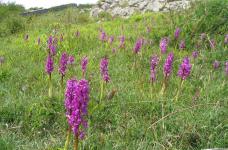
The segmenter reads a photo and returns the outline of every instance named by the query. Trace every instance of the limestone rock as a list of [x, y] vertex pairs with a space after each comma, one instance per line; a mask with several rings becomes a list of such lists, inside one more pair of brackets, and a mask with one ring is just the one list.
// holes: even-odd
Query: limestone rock
[[188, 9], [190, 6], [192, 1], [196, 1], [194, 0], [103, 0], [97, 4], [96, 7], [92, 8], [91, 11], [91, 16], [97, 17], [102, 12], [107, 12], [111, 14], [112, 16], [116, 16], [127, 17], [133, 14], [137, 11], [143, 12], [152, 11], [152, 12], [165, 11], [173, 10], [178, 11], [184, 9]]
[[94, 17], [98, 17], [101, 12], [103, 12], [103, 10], [97, 7], [95, 8], [93, 8], [90, 13], [90, 16]]

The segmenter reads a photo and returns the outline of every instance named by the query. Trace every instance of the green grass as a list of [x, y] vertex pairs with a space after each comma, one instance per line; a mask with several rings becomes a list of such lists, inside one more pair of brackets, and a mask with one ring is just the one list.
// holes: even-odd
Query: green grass
[[[187, 11], [178, 14], [174, 13], [159, 13], [136, 15], [126, 20], [118, 19], [98, 23], [91, 19], [82, 22], [74, 14], [74, 10], [67, 11], [28, 18], [25, 31], [1, 38], [0, 55], [5, 57], [5, 62], [0, 67], [0, 150], [10, 149], [41, 149], [54, 150], [63, 148], [65, 140], [67, 127], [64, 106], [64, 93], [60, 86], [60, 76], [58, 72], [58, 64], [61, 53], [64, 51], [75, 56], [76, 62], [68, 71], [64, 81], [74, 76], [79, 80], [82, 75], [80, 65], [80, 61], [83, 56], [88, 56], [89, 60], [86, 78], [90, 83], [91, 90], [89, 108], [89, 127], [85, 140], [80, 142], [80, 149], [138, 149], [143, 150], [148, 149], [198, 149], [214, 147], [228, 148], [228, 79], [224, 72], [224, 62], [227, 61], [228, 49], [223, 43], [227, 28], [227, 21], [222, 25], [215, 26], [218, 22], [211, 21], [207, 27], [194, 25], [194, 18], [198, 23], [200, 14], [194, 13], [194, 7], [191, 14]], [[167, 91], [163, 97], [159, 95], [162, 86], [163, 76], [162, 68], [167, 54], [163, 55], [157, 69], [157, 81], [151, 91], [149, 62], [151, 54], [159, 54], [159, 40], [165, 36], [171, 37], [171, 44], [167, 51], [173, 51], [175, 55], [174, 66]], [[193, 65], [191, 75], [184, 83], [183, 89], [177, 102], [173, 101], [179, 87], [180, 81], [176, 74], [183, 57], [190, 56], [202, 32], [206, 32], [217, 41], [216, 50], [210, 50], [207, 41], [199, 47], [200, 55], [197, 60], [190, 60]], [[49, 35], [53, 33], [53, 29], [57, 29], [57, 36], [64, 32], [64, 41], [58, 48], [55, 60], [55, 70], [53, 76], [53, 99], [48, 99], [48, 77], [45, 73], [46, 47], [46, 41]], [[100, 79], [99, 65], [100, 59], [105, 56], [109, 56], [109, 73], [112, 81], [105, 86], [105, 96], [114, 89], [118, 91], [111, 101], [104, 97], [99, 105], [100, 87]], [[143, 46], [142, 51], [136, 58], [137, 64], [133, 69], [134, 57], [132, 49], [138, 36], [152, 41], [151, 45]], [[172, 38], [176, 27], [182, 28], [181, 39], [186, 39], [187, 49], [183, 51], [176, 49]], [[107, 44], [103, 44], [98, 40], [99, 28], [103, 28], [107, 34], [115, 36], [115, 41], [111, 47]], [[120, 35], [126, 35], [126, 49], [117, 49], [117, 53], [112, 53], [112, 48], [118, 48]], [[161, 105], [163, 100], [165, 104], [165, 115], [172, 114], [163, 120], [156, 123], [161, 117]], [[218, 70], [213, 70], [212, 64], [214, 60], [218, 60], [222, 63]], [[72, 35], [78, 30], [82, 33], [78, 39]], [[215, 0], [199, 8], [209, 7], [214, 5]], [[227, 3], [221, 4], [216, 3], [215, 8], [225, 7]], [[152, 28], [151, 33], [146, 33], [146, 25]], [[29, 41], [24, 41], [24, 34], [29, 34]], [[37, 37], [41, 37], [41, 46], [37, 45]], [[190, 36], [192, 25], [196, 30]], [[161, 128], [164, 120], [165, 129]], [[214, 13], [213, 17], [220, 17]], [[86, 14], [82, 19], [87, 18]], [[205, 19], [205, 23], [209, 20]]]

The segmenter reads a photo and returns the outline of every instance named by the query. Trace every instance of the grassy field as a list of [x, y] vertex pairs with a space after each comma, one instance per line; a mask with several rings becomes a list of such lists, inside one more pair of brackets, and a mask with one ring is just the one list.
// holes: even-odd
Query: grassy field
[[[112, 149], [125, 150], [178, 149], [199, 149], [216, 147], [228, 148], [228, 76], [225, 72], [225, 64], [228, 60], [228, 45], [223, 43], [225, 36], [228, 32], [228, 13], [226, 9], [228, 5], [228, 1], [211, 0], [205, 3], [201, 3], [188, 10], [180, 12], [156, 13], [136, 14], [128, 19], [112, 18], [105, 14], [101, 16], [100, 20], [89, 18], [87, 13], [79, 15], [77, 10], [70, 9], [62, 12], [50, 13], [45, 15], [22, 18], [24, 27], [21, 31], [0, 37], [0, 56], [5, 59], [0, 65], [0, 150], [28, 150], [32, 149], [43, 150], [52, 150], [63, 149], [66, 137], [67, 125], [64, 103], [65, 82], [72, 77], [82, 79], [81, 60], [86, 55], [89, 60], [85, 79], [89, 80], [90, 88], [90, 96], [88, 121], [89, 125], [85, 139], [80, 141], [78, 149], [88, 149], [107, 150]], [[48, 76], [45, 71], [45, 66], [47, 55], [47, 41], [50, 35], [59, 39], [63, 35], [63, 42], [58, 41], [57, 53], [54, 59], [54, 70], [52, 74], [53, 98], [48, 98]], [[67, 72], [64, 78], [64, 87], [61, 87], [61, 76], [58, 71], [60, 56], [64, 51], [75, 57], [75, 63], [68, 66]], [[160, 92], [164, 81], [163, 66], [169, 52], [174, 52], [173, 70], [168, 82], [166, 91], [162, 95]], [[108, 69], [111, 81], [104, 85], [104, 96], [100, 102], [101, 85], [100, 60], [104, 57], [108, 57], [109, 61]], [[181, 79], [176, 75], [182, 60], [185, 56], [189, 56], [192, 67], [190, 76], [183, 83], [180, 88]], [[157, 80], [152, 84], [150, 80], [150, 57], [156, 54], [160, 59], [157, 69]], [[169, 37], [170, 40], [167, 53], [160, 55], [159, 43], [162, 37]], [[101, 29], [109, 36], [114, 36], [114, 42], [110, 44], [99, 39]], [[145, 41], [139, 53], [135, 54], [133, 50], [137, 38], [143, 38]], [[177, 26], [182, 30], [178, 40], [174, 40], [174, 33]], [[125, 36], [125, 48], [119, 48], [120, 36]], [[185, 50], [180, 50], [178, 45], [181, 40], [185, 40], [186, 46]], [[196, 51], [200, 52], [198, 58], [194, 59], [191, 52]], [[215, 60], [219, 61], [219, 67], [214, 69], [213, 64]], [[216, 41], [215, 48], [211, 48], [209, 43], [214, 40]], [[205, 41], [200, 39], [201, 33], [206, 33]], [[80, 36], [75, 35], [76, 31], [80, 31]], [[73, 140], [69, 147], [73, 150]], [[179, 90], [180, 93], [176, 101], [176, 96]], [[41, 41], [38, 46], [38, 37]], [[24, 38], [28, 35], [28, 39]]]

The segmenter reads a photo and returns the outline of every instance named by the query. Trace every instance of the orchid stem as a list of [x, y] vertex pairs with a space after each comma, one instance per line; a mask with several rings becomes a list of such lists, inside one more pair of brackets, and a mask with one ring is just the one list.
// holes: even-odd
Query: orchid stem
[[101, 87], [100, 100], [100, 104], [103, 97], [104, 85], [104, 81], [102, 79], [101, 83]]
[[161, 92], [160, 90], [160, 95], [162, 95], [162, 97], [167, 87], [167, 78], [165, 77], [163, 82]]
[[181, 92], [184, 81], [185, 80], [181, 80], [180, 86], [175, 97], [175, 101], [177, 101], [179, 97], [180, 92]]
[[150, 94], [152, 100], [153, 96], [153, 83], [151, 85], [150, 92], [151, 96]]
[[67, 133], [67, 136], [64, 148], [64, 150], [68, 150], [69, 142], [70, 142], [70, 138], [71, 130], [69, 126]]
[[50, 99], [52, 96], [52, 85], [51, 78], [51, 74], [49, 74], [49, 92], [48, 93]]
[[[162, 109], [161, 107], [162, 113], [162, 119], [164, 116], [164, 98], [162, 96]], [[162, 129], [165, 129], [165, 125], [163, 120], [162, 123]]]
[[83, 71], [82, 77], [85, 78], [85, 72]]
[[61, 79], [61, 86], [63, 90], [64, 85], [63, 84], [64, 80], [64, 76], [62, 74]]
[[78, 136], [76, 134], [74, 144], [74, 150], [78, 150]]

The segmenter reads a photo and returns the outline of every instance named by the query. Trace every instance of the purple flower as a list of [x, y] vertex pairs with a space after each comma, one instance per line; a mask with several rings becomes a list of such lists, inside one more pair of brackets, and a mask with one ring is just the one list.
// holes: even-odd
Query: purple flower
[[226, 62], [225, 63], [225, 72], [228, 77], [228, 61]]
[[83, 79], [83, 80], [78, 81], [74, 79], [72, 79], [67, 81], [67, 85], [65, 95], [65, 103], [66, 115], [68, 122], [75, 136], [80, 136], [78, 137], [82, 138], [84, 137], [86, 128], [88, 128], [88, 123], [86, 119], [86, 117], [88, 116], [88, 112], [89, 92], [89, 86], [88, 81]]
[[111, 46], [114, 40], [114, 36], [110, 36], [109, 41], [109, 42]]
[[216, 41], [213, 39], [209, 40], [209, 41], [211, 49], [214, 49], [216, 44]]
[[46, 73], [50, 75], [53, 71], [54, 70], [54, 66], [52, 58], [49, 54], [46, 61], [46, 68], [45, 66]]
[[66, 70], [67, 68], [68, 56], [66, 52], [63, 52], [61, 56], [61, 57], [59, 65], [59, 73], [63, 76], [65, 76]]
[[105, 82], [109, 82], [110, 80], [110, 78], [108, 72], [108, 66], [109, 62], [107, 58], [102, 58], [100, 64], [100, 69], [101, 75], [103, 79]]
[[160, 49], [162, 54], [165, 54], [167, 52], [168, 42], [168, 38], [162, 38], [160, 42]]
[[50, 34], [48, 41], [48, 45], [52, 45], [53, 41], [53, 38]]
[[224, 42], [224, 44], [228, 44], [228, 34], [226, 34]]
[[181, 29], [179, 28], [178, 27], [175, 31], [174, 35], [175, 39], [178, 39], [180, 35]]
[[85, 75], [87, 67], [88, 62], [88, 58], [87, 57], [83, 57], [81, 61], [81, 68], [83, 73], [83, 77]]
[[172, 66], [174, 59], [174, 55], [171, 51], [171, 54], [170, 52], [167, 58], [163, 67], [163, 73], [165, 77], [166, 78], [170, 76], [172, 71]]
[[125, 36], [121, 36], [120, 39], [120, 43], [119, 47], [122, 48], [126, 47], [125, 46]]
[[71, 65], [73, 64], [75, 60], [74, 56], [70, 55], [68, 59], [68, 64], [72, 64]]
[[143, 40], [142, 39], [138, 39], [136, 42], [133, 50], [135, 54], [136, 53], [137, 54], [140, 50], [142, 46], [143, 42]]
[[41, 41], [40, 37], [39, 37], [37, 41], [37, 43], [39, 46]]
[[49, 46], [50, 50], [50, 54], [53, 56], [57, 55], [56, 54], [56, 47], [53, 45], [51, 45]]
[[216, 69], [218, 69], [220, 64], [219, 61], [215, 60], [213, 64], [213, 68]]
[[179, 49], [181, 50], [184, 50], [186, 47], [184, 39], [183, 41], [182, 39], [179, 45]]
[[107, 39], [106, 34], [104, 31], [101, 31], [100, 34], [100, 39], [102, 42], [106, 41], [106, 37]]
[[156, 67], [158, 64], [159, 60], [157, 56], [155, 55], [156, 56], [152, 56], [150, 62], [150, 78], [153, 83], [156, 79]]
[[199, 53], [198, 51], [193, 51], [192, 53], [192, 57], [195, 59], [198, 57]]
[[183, 80], [184, 80], [190, 75], [191, 69], [192, 65], [191, 67], [190, 61], [188, 57], [185, 57], [182, 62], [182, 63], [179, 68], [178, 72], [178, 76]]
[[57, 46], [58, 44], [58, 38], [56, 36], [53, 41], [53, 45]]

